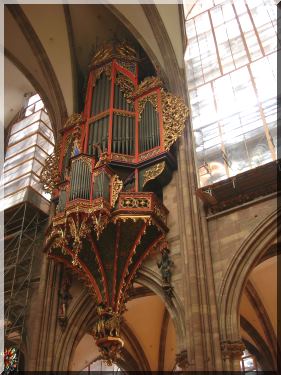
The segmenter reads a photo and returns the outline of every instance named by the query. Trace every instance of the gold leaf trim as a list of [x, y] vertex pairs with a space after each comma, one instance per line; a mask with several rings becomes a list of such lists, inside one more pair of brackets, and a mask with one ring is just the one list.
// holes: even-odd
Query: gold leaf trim
[[142, 186], [143, 188], [149, 181], [154, 179], [162, 173], [165, 167], [165, 162], [161, 162], [153, 166], [144, 172], [144, 178]]
[[47, 192], [52, 193], [55, 188], [56, 188], [58, 183], [60, 182], [59, 167], [59, 160], [61, 148], [61, 142], [59, 142], [57, 146], [55, 146], [54, 152], [46, 158], [44, 167], [43, 168], [40, 175], [40, 181], [43, 185], [43, 189]]
[[151, 76], [152, 77], [147, 77], [138, 85], [133, 94], [134, 99], [135, 98], [140, 96], [144, 94], [150, 90], [155, 89], [161, 87], [162, 89], [163, 85], [163, 82], [161, 81], [159, 77]]
[[165, 150], [169, 150], [171, 146], [181, 135], [185, 126], [185, 122], [189, 112], [187, 107], [182, 99], [171, 94], [172, 93], [167, 93], [161, 88], [161, 97], [162, 111], [164, 134], [164, 144]]
[[118, 196], [123, 187], [123, 181], [119, 179], [118, 175], [114, 175], [112, 179], [112, 191], [111, 202], [111, 206], [113, 206], [114, 207], [116, 202], [118, 198]]
[[103, 72], [104, 72], [110, 81], [112, 78], [112, 64], [110, 63], [96, 69], [93, 74], [93, 87], [95, 87], [96, 83], [96, 82], [100, 77]]
[[137, 58], [136, 50], [127, 42], [122, 42], [116, 43], [114, 44], [109, 42], [100, 47], [99, 49], [94, 55], [91, 61], [91, 65], [94, 66], [99, 65], [106, 62], [107, 60], [115, 58], [118, 59], [124, 59], [128, 61], [136, 60]]
[[77, 113], [73, 113], [67, 120], [64, 126], [64, 128], [68, 128], [68, 127], [76, 125], [80, 125], [83, 121], [82, 115]]
[[132, 101], [132, 94], [134, 90], [135, 87], [132, 81], [126, 76], [120, 73], [117, 75], [115, 83], [120, 86], [120, 89], [121, 91], [124, 95], [128, 103], [131, 103]]
[[140, 120], [141, 116], [141, 115], [144, 109], [145, 105], [148, 101], [152, 104], [156, 111], [158, 111], [158, 105], [157, 94], [155, 93], [148, 95], [142, 98], [138, 101], [138, 115]]

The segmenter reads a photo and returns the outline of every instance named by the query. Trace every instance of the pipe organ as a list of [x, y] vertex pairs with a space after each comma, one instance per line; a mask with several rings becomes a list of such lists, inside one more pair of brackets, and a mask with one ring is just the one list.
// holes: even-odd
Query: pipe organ
[[103, 356], [109, 363], [115, 360], [123, 343], [121, 336], [122, 324], [122, 315], [127, 298], [129, 287], [146, 256], [155, 248], [160, 252], [168, 246], [164, 236], [168, 230], [166, 221], [168, 212], [161, 200], [161, 190], [169, 181], [176, 166], [175, 158], [170, 148], [183, 131], [188, 111], [182, 100], [167, 92], [159, 77], [149, 77], [138, 83], [138, 69], [140, 62], [134, 49], [126, 43], [106, 44], [95, 54], [91, 62], [84, 110], [82, 114], [73, 114], [66, 122], [54, 154], [50, 157], [52, 168], [48, 168], [48, 159], [40, 177], [46, 190], [52, 192], [52, 199], [56, 206], [56, 211], [47, 233], [45, 249], [50, 259], [63, 264], [82, 278], [97, 302], [97, 311], [98, 319], [91, 331]]

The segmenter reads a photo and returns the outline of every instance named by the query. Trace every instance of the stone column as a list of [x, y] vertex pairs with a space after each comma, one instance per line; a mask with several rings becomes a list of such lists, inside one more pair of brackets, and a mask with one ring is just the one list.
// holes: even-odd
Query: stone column
[[241, 340], [233, 341], [228, 340], [230, 341], [223, 341], [221, 344], [221, 348], [223, 360], [224, 368], [225, 371], [241, 371], [240, 364], [241, 359], [243, 354], [244, 349], [245, 351], [245, 346]]

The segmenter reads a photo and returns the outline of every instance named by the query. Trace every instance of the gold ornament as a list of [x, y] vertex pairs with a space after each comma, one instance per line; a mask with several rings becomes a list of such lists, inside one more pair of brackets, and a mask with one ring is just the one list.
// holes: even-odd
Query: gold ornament
[[141, 154], [139, 158], [141, 162], [142, 161], [145, 160], [149, 158], [151, 158], [155, 156], [159, 153], [161, 152], [160, 148], [157, 148], [157, 149], [144, 153]]
[[123, 208], [150, 208], [151, 204], [151, 203], [150, 199], [145, 198], [141, 198], [125, 197], [120, 201], [120, 207]]
[[109, 80], [111, 80], [112, 76], [112, 64], [110, 63], [96, 69], [95, 70], [93, 74], [93, 88], [96, 84], [96, 82], [100, 77], [103, 72], [104, 72]]
[[40, 181], [43, 185], [43, 189], [48, 192], [52, 193], [54, 189], [55, 189], [60, 181], [59, 168], [59, 159], [61, 147], [61, 143], [59, 143], [55, 148], [53, 153], [46, 158], [44, 167], [43, 168], [40, 175]]
[[[82, 238], [85, 238], [90, 232], [90, 227], [87, 222], [88, 218], [89, 217], [84, 217], [80, 224], [78, 212], [76, 218], [76, 220], [71, 216], [67, 218], [68, 223], [70, 231], [70, 235], [71, 235], [74, 241], [73, 242], [73, 250], [75, 254], [75, 258], [77, 258], [80, 251], [82, 246]], [[77, 259], [76, 259], [75, 263], [77, 263]]]
[[149, 181], [154, 179], [162, 173], [165, 167], [165, 162], [161, 162], [161, 163], [156, 164], [152, 166], [152, 167], [145, 171], [143, 177], [144, 177], [142, 187], [144, 187], [147, 183]]
[[141, 115], [145, 106], [145, 104], [149, 101], [151, 102], [156, 111], [158, 111], [158, 105], [157, 94], [155, 93], [148, 95], [142, 98], [138, 101], [138, 115], [140, 119], [141, 117]]
[[137, 87], [133, 93], [133, 98], [136, 98], [140, 96], [153, 89], [160, 88], [158, 87], [163, 87], [163, 82], [159, 79], [161, 78], [153, 76], [151, 77], [146, 77]]
[[116, 202], [118, 198], [118, 196], [123, 187], [123, 181], [119, 179], [118, 175], [114, 175], [112, 178], [112, 189], [111, 202], [111, 206], [114, 207]]
[[64, 128], [66, 128], [76, 125], [76, 126], [78, 125], [79, 126], [83, 121], [82, 115], [77, 113], [75, 113], [71, 115], [66, 122], [64, 126]]
[[103, 216], [101, 212], [100, 212], [98, 216], [96, 214], [92, 214], [92, 220], [97, 237], [98, 240], [102, 232], [105, 228], [109, 222], [109, 216], [105, 214]]
[[182, 99], [164, 91], [165, 90], [161, 89], [161, 96], [162, 112], [164, 132], [164, 144], [165, 150], [169, 150], [171, 146], [181, 135], [185, 126], [185, 122], [188, 115], [188, 109], [183, 100]]
[[94, 67], [103, 64], [109, 60], [114, 59], [112, 58], [120, 59], [128, 61], [133, 61], [137, 59], [137, 57], [135, 49], [126, 42], [120, 42], [115, 44], [111, 43], [105, 43], [94, 55], [92, 59], [91, 64], [90, 66]]
[[132, 94], [134, 90], [135, 87], [132, 81], [126, 76], [120, 73], [117, 75], [115, 83], [120, 86], [120, 89], [123, 93], [128, 103], [132, 102]]

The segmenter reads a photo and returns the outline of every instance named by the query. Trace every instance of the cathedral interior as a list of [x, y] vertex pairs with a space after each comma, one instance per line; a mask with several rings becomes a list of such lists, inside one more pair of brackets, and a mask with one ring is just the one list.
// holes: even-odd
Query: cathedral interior
[[240, 371], [248, 374], [260, 371], [276, 371], [279, 357], [277, 303], [277, 263], [280, 256], [280, 239], [277, 177], [281, 170], [277, 146], [277, 120], [280, 115], [277, 104], [277, 55], [281, 47], [278, 31], [279, 5], [273, 0], [190, 0], [182, 3], [120, 4], [112, 2], [101, 4], [5, 4], [4, 9], [4, 247], [4, 305], [5, 371], [101, 371], [126, 372]]

